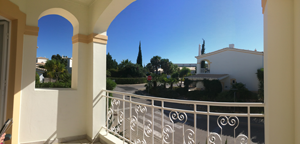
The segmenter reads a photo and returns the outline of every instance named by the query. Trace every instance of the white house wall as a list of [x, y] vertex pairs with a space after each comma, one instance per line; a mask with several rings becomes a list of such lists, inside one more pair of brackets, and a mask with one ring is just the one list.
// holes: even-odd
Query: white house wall
[[227, 90], [231, 88], [231, 84], [230, 80], [235, 78], [237, 82], [240, 82], [245, 84], [247, 88], [251, 91], [257, 91], [258, 89], [258, 84], [259, 82], [256, 75], [257, 69], [262, 68], [263, 68], [263, 56], [261, 55], [252, 54], [233, 51], [225, 51], [220, 53], [219, 53], [201, 58], [197, 60], [197, 63], [199, 63], [203, 60], [208, 60], [211, 62], [210, 67], [210, 73], [213, 74], [229, 74], [229, 77], [224, 80], [224, 86], [225, 90]]

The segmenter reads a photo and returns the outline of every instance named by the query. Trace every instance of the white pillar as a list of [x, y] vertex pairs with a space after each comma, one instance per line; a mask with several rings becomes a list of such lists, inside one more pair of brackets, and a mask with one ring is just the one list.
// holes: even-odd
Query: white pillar
[[197, 74], [199, 74], [201, 73], [201, 64], [199, 63], [197, 63], [197, 72], [196, 70]]
[[[264, 75], [265, 81], [264, 85], [265, 91], [265, 143], [268, 144], [290, 143], [296, 144], [300, 144], [299, 138], [295, 138], [300, 136], [294, 132], [299, 132], [299, 125], [295, 118], [295, 105], [300, 102], [295, 100], [295, 83], [299, 85], [299, 71], [296, 71], [294, 66], [299, 67], [299, 65], [295, 65], [295, 57], [300, 55], [294, 52], [299, 52], [299, 50], [295, 51], [296, 47], [294, 45], [294, 6], [294, 0], [268, 0], [264, 12], [264, 52], [265, 50], [264, 63], [265, 68]], [[298, 83], [294, 76], [294, 75], [298, 76]], [[277, 67], [282, 65], [282, 68]]]
[[105, 93], [101, 91], [106, 89], [106, 44], [96, 43], [97, 42], [93, 42], [89, 44], [90, 52], [89, 50], [88, 54], [90, 57], [90, 63], [86, 64], [88, 65], [88, 69], [86, 70], [91, 70], [87, 76], [86, 77], [88, 82], [87, 99], [87, 134], [89, 138], [93, 138], [97, 133], [100, 129], [101, 127], [105, 126], [106, 116], [106, 105], [105, 98], [101, 98], [101, 95]]
[[199, 44], [199, 49], [198, 56], [202, 55], [201, 54], [201, 44]]

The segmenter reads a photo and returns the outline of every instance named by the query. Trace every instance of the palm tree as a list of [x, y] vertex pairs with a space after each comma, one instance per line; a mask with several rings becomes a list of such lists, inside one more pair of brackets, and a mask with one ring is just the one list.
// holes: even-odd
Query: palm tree
[[160, 67], [161, 63], [160, 64], [161, 58], [160, 56], [153, 56], [155, 57], [151, 58], [151, 63], [154, 68], [155, 66], [156, 72], [157, 75], [158, 73], [158, 67]]
[[48, 60], [45, 65], [45, 67], [47, 70], [47, 74], [50, 79], [50, 82], [52, 82], [52, 78], [56, 78], [56, 81], [58, 81], [58, 79], [60, 76], [60, 75], [65, 73], [66, 72], [66, 68], [64, 64], [59, 61], [54, 59], [55, 60]]

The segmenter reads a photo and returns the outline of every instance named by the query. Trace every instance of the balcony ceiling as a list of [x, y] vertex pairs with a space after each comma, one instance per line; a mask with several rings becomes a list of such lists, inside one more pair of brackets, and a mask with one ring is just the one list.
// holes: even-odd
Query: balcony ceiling
[[95, 0], [70, 0], [68, 1], [76, 2], [81, 4], [88, 5], [94, 1]]

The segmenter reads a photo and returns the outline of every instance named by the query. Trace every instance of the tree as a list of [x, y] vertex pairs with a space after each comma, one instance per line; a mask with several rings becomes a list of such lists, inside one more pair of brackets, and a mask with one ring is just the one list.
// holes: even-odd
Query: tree
[[127, 60], [122, 60], [120, 64], [118, 65], [119, 69], [121, 69], [125, 67], [125, 66], [129, 64], [133, 64], [130, 60], [126, 59]]
[[[205, 40], [203, 38], [203, 42], [201, 51], [201, 55], [205, 54]], [[205, 68], [205, 61], [201, 61], [201, 68]]]
[[106, 67], [108, 70], [111, 69], [117, 69], [118, 64], [115, 59], [112, 59], [112, 56], [108, 53], [106, 57]]
[[191, 75], [191, 70], [188, 68], [184, 67], [180, 70], [179, 75], [181, 83], [180, 88], [182, 85], [183, 80], [184, 82], [184, 77], [187, 76]]
[[138, 65], [142, 66], [142, 58], [141, 45], [141, 41], [139, 44], [139, 50], [136, 64], [140, 64]]
[[150, 72], [154, 73], [154, 69], [151, 63], [148, 63], [146, 66], [147, 71]]
[[168, 60], [170, 59], [161, 59], [161, 67], [164, 71], [164, 73], [168, 75], [172, 73], [173, 73], [174, 69], [173, 68], [173, 63]]
[[66, 67], [67, 65], [67, 59], [63, 59], [59, 54], [55, 55], [52, 55], [51, 60], [56, 60], [65, 65]]
[[161, 63], [160, 64], [161, 58], [160, 56], [153, 56], [153, 58], [151, 58], [151, 63], [154, 68], [155, 66], [156, 74], [158, 74], [158, 67], [160, 67]]
[[50, 83], [52, 78], [56, 78], [57, 82], [58, 80], [63, 78], [63, 74], [67, 72], [65, 65], [58, 60], [56, 59], [51, 60], [53, 59], [49, 60], [48, 60], [45, 65], [45, 67], [47, 70], [47, 75], [50, 79]]

